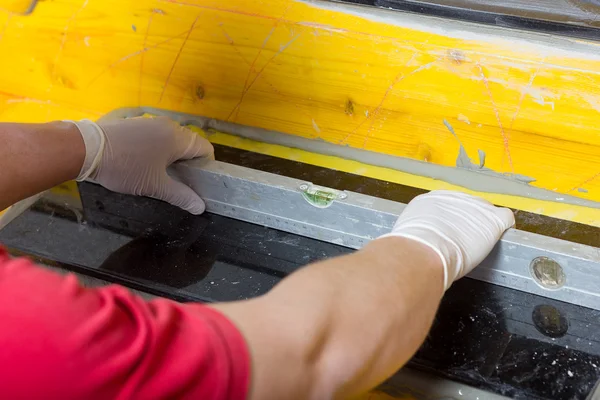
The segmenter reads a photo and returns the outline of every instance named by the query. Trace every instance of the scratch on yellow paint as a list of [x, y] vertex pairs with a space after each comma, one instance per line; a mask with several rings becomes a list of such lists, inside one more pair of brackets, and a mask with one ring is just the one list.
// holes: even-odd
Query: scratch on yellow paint
[[[442, 165], [453, 166], [459, 146], [441, 122], [445, 119], [455, 126], [469, 155], [480, 149], [487, 153], [486, 166], [498, 171], [536, 177], [535, 186], [600, 202], [600, 54], [595, 43], [479, 26], [409, 14], [358, 8], [325, 1], [269, 0], [254, 2], [243, 0], [104, 0], [58, 0], [38, 3], [32, 15], [24, 16], [0, 11], [0, 50], [5, 56], [0, 64], [0, 120], [31, 121], [99, 116], [119, 107], [144, 105], [170, 109], [394, 155], [415, 158]], [[484, 195], [495, 202], [549, 215], [572, 215], [573, 220], [599, 225], [598, 210], [496, 195]], [[323, 158], [312, 162], [357, 173], [366, 168], [369, 176], [425, 188], [450, 187], [445, 183], [379, 169], [351, 166], [344, 160]], [[457, 124], [463, 115], [471, 122]]]

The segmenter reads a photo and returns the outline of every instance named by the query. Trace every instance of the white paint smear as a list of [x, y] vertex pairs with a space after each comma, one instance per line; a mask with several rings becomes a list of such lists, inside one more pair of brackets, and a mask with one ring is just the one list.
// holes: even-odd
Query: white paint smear
[[463, 114], [461, 114], [459, 113], [457, 118], [459, 122], [460, 121], [470, 125], [470, 121], [468, 117]]
[[314, 129], [317, 133], [321, 133], [321, 131], [319, 127], [314, 119], [312, 119], [312, 124]]

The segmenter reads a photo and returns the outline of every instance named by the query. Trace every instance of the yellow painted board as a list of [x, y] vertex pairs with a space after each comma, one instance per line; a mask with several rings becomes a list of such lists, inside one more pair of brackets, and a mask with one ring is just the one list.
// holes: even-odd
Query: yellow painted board
[[[0, 120], [33, 121], [63, 118], [97, 117], [121, 106], [152, 106], [211, 117], [393, 155], [413, 158], [447, 166], [455, 165], [459, 143], [443, 124], [444, 119], [452, 125], [471, 158], [476, 159], [478, 149], [486, 152], [486, 165], [496, 171], [526, 175], [537, 179], [535, 186], [591, 200], [600, 200], [600, 50], [596, 43], [473, 25], [410, 14], [341, 5], [326, 1], [274, 0], [249, 1], [245, 0], [128, 0], [122, 1], [57, 0], [39, 3], [31, 15], [25, 16], [0, 12], [0, 52], [5, 55], [0, 63]], [[499, 203], [592, 224], [599, 222], [598, 210], [495, 195], [485, 195]], [[444, 183], [398, 173], [406, 183], [423, 188], [448, 187]], [[326, 167], [344, 169], [342, 160], [326, 160]], [[373, 170], [370, 176], [397, 181], [382, 171]]]

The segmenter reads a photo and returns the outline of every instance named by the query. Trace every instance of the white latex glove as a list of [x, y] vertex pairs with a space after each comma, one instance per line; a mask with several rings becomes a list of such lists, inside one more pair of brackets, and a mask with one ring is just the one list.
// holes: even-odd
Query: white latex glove
[[85, 161], [77, 180], [82, 181], [88, 178], [110, 190], [122, 193], [146, 196], [162, 200], [195, 214], [202, 214], [205, 209], [205, 203], [194, 191], [184, 184], [173, 179], [166, 173], [166, 168], [175, 161], [203, 157], [213, 157], [214, 151], [213, 146], [205, 139], [190, 130], [183, 127], [166, 117], [136, 118], [97, 123], [87, 120], [73, 122], [79, 129], [85, 142], [86, 152]]
[[414, 198], [407, 206], [399, 218], [391, 233], [382, 237], [396, 236], [414, 240], [429, 247], [438, 254], [442, 261], [444, 268], [444, 286], [446, 291], [454, 281], [466, 275], [484, 260], [506, 230], [513, 226], [515, 222], [513, 213], [510, 209], [496, 207], [483, 199], [462, 193], [449, 191], [433, 191]]

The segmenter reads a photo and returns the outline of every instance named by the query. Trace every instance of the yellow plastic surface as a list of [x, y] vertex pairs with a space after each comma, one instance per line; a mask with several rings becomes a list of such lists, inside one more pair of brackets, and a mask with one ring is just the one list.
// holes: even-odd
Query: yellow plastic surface
[[[57, 0], [39, 2], [31, 15], [25, 16], [0, 11], [0, 121], [40, 121], [69, 118], [96, 118], [119, 107], [145, 105], [196, 114], [453, 167], [460, 144], [442, 123], [447, 119], [475, 163], [478, 149], [486, 152], [486, 166], [499, 172], [516, 173], [536, 178], [535, 186], [595, 201], [600, 200], [600, 50], [595, 43], [479, 26], [381, 10], [364, 15], [365, 8], [349, 7], [326, 1], [274, 0], [137, 0]], [[497, 203], [549, 215], [600, 226], [600, 210], [500, 195], [482, 194]], [[315, 155], [305, 155], [312, 163], [429, 189], [451, 187], [446, 183]], [[280, 151], [279, 156], [294, 156]]]

